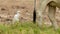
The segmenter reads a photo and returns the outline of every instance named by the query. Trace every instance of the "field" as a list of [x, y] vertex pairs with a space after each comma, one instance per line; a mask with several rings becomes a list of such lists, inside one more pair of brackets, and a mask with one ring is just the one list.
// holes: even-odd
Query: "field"
[[[34, 23], [29, 21], [33, 21], [33, 16], [34, 4], [34, 0], [0, 0], [0, 34], [60, 34], [60, 30], [59, 28], [56, 32], [54, 29], [51, 25], [49, 26], [50, 22], [51, 23], [47, 15], [48, 15], [48, 11], [47, 10], [49, 8], [46, 8], [46, 11], [45, 11], [43, 15], [44, 15], [44, 18], [45, 22], [44, 23], [48, 24], [46, 25], [43, 24], [42, 28], [39, 28], [37, 24], [32, 24]], [[13, 19], [13, 17], [18, 9], [20, 12], [21, 10], [20, 14], [20, 18], [19, 18], [21, 22], [19, 24], [18, 22], [14, 24], [10, 24], [12, 19]], [[57, 9], [56, 14], [55, 16], [59, 26], [60, 26], [60, 9]], [[39, 0], [37, 0], [36, 3], [36, 9], [40, 8], [39, 7]], [[37, 22], [39, 18], [39, 17], [38, 15], [37, 18]], [[49, 27], [47, 27], [48, 25]], [[9, 20], [8, 21], [8, 19], [9, 19]]]
[[43, 28], [40, 29], [37, 25], [38, 24], [33, 24], [33, 22], [20, 23], [16, 22], [18, 23], [16, 23], [12, 25], [13, 24], [7, 24], [9, 25], [5, 24], [6, 25], [0, 24], [0, 34], [60, 34], [60, 29], [56, 31], [54, 29], [52, 26], [48, 27], [44, 26], [46, 25], [42, 26]]

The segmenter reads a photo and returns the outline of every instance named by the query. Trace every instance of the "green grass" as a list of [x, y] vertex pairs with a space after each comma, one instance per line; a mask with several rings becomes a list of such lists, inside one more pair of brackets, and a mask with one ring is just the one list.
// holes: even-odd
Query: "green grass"
[[53, 31], [55, 30], [51, 27], [47, 28], [44, 26], [45, 27], [41, 29], [36, 25], [38, 24], [34, 24], [31, 22], [27, 22], [23, 23], [18, 23], [6, 25], [0, 24], [0, 34], [60, 34], [60, 29], [58, 29], [57, 31]]

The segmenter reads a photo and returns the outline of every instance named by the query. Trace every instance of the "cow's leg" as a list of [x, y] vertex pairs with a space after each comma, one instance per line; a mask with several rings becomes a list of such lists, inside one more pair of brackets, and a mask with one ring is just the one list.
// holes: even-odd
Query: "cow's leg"
[[55, 19], [56, 7], [54, 6], [49, 5], [49, 9], [48, 14], [50, 20], [52, 24], [55, 29], [55, 30], [59, 28], [58, 27], [56, 19]]
[[40, 6], [39, 10], [37, 10], [37, 13], [39, 17], [38, 24], [39, 27], [43, 27], [42, 26], [44, 20], [43, 19], [43, 13], [45, 9], [47, 6], [47, 4], [42, 3]]
[[42, 24], [44, 20], [43, 19], [43, 12], [45, 11], [45, 7], [46, 8], [48, 3], [52, 1], [50, 0], [39, 0], [39, 8], [37, 9], [37, 13], [39, 17], [38, 23], [39, 24], [37, 25], [42, 27]]

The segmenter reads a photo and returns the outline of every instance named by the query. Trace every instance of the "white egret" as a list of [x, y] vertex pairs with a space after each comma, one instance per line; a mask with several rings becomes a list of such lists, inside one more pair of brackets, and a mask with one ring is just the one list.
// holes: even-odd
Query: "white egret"
[[18, 22], [19, 22], [20, 11], [16, 11], [18, 12], [14, 15], [13, 19], [13, 23]]

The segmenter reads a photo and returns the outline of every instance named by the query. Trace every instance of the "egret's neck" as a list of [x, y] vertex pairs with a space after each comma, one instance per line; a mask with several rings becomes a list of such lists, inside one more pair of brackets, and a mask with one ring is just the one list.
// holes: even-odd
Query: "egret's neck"
[[20, 15], [18, 12], [16, 15]]

